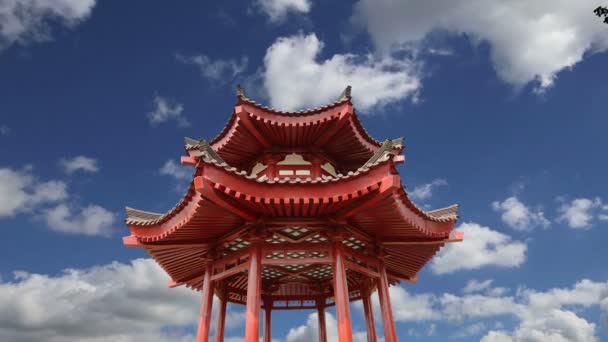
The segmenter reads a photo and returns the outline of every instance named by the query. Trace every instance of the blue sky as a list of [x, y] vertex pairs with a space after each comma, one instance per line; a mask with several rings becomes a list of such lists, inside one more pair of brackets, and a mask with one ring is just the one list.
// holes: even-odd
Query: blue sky
[[[465, 242], [448, 246], [419, 274], [419, 284], [404, 284], [391, 290], [400, 340], [443, 341], [608, 341], [608, 249], [608, 187], [605, 177], [608, 164], [605, 103], [608, 93], [605, 69], [608, 64], [608, 26], [592, 13], [597, 4], [589, 1], [405, 1], [360, 1], [263, 0], [206, 4], [201, 1], [162, 2], [158, 1], [103, 2], [92, 0], [26, 1], [9, 0], [0, 10], [0, 221], [4, 242], [0, 258], [0, 341], [193, 341], [199, 296], [185, 289], [166, 289], [167, 276], [140, 250], [123, 248], [121, 237], [128, 234], [122, 209], [126, 205], [153, 211], [166, 211], [179, 200], [191, 174], [177, 163], [183, 152], [183, 136], [212, 139], [223, 128], [234, 106], [236, 83], [243, 84], [254, 99], [286, 111], [329, 103], [350, 83], [357, 112], [371, 135], [379, 140], [404, 136], [406, 163], [400, 167], [402, 178], [414, 200], [426, 209], [459, 203]], [[275, 316], [274, 338], [287, 342], [308, 341], [315, 337], [316, 322], [311, 312], [288, 312]], [[231, 306], [227, 336], [238, 342], [243, 334], [243, 308]], [[361, 306], [352, 304], [357, 339], [364, 340]]]

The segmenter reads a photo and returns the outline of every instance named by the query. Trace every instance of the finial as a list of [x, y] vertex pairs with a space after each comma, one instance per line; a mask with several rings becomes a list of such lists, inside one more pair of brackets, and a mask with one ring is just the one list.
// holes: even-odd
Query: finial
[[242, 97], [247, 98], [244, 88], [239, 84], [237, 84], [237, 97]]
[[351, 90], [352, 88], [349, 84], [344, 90], [341, 95], [338, 101], [349, 100], [351, 99]]

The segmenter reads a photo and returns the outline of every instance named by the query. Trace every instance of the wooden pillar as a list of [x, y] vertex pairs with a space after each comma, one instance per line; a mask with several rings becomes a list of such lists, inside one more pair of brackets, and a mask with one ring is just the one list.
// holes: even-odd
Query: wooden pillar
[[263, 342], [271, 342], [272, 340], [272, 326], [271, 322], [272, 312], [272, 299], [266, 298], [265, 297], [264, 304], [265, 315], [264, 322], [264, 335]]
[[325, 316], [325, 299], [323, 296], [322, 298], [318, 298], [316, 303], [317, 307], [318, 317], [318, 338], [319, 342], [327, 342], [327, 336]]
[[219, 307], [217, 312], [216, 323], [214, 342], [223, 342], [224, 338], [225, 323], [227, 304], [226, 291], [222, 290], [221, 293]]
[[352, 342], [352, 329], [349, 302], [349, 296], [346, 272], [344, 260], [344, 246], [341, 239], [334, 239], [332, 247], [333, 261], [333, 279], [335, 303], [338, 325], [338, 337], [339, 342]]
[[384, 330], [385, 342], [396, 342], [397, 340], [395, 326], [393, 318], [392, 310], [389, 292], [389, 286], [387, 274], [384, 262], [382, 260], [379, 265], [379, 269], [380, 277], [378, 280], [378, 291], [379, 299], [382, 315], [383, 324]]
[[377, 342], [377, 338], [376, 334], [374, 317], [372, 304], [371, 299], [371, 289], [366, 289], [362, 295], [362, 299], [365, 316], [366, 323], [367, 337], [367, 342]]
[[274, 155], [270, 154], [266, 154], [264, 157], [265, 162], [267, 166], [266, 172], [268, 179], [273, 179], [278, 176], [277, 167], [277, 159]]
[[261, 274], [262, 268], [261, 261], [262, 257], [260, 241], [253, 241], [250, 249], [249, 262], [250, 266], [248, 272], [247, 302], [246, 315], [246, 323], [245, 342], [259, 342], [260, 307], [261, 295]]
[[316, 156], [315, 156], [312, 158], [311, 165], [312, 163], [311, 172], [312, 170], [311, 175], [313, 179], [317, 178], [322, 176], [322, 172], [321, 167], [322, 160], [320, 157]]
[[211, 317], [212, 313], [213, 295], [213, 282], [211, 281], [212, 269], [212, 262], [209, 258], [207, 261], [203, 282], [202, 295], [201, 309], [198, 328], [197, 337], [197, 342], [208, 342], [210, 327]]

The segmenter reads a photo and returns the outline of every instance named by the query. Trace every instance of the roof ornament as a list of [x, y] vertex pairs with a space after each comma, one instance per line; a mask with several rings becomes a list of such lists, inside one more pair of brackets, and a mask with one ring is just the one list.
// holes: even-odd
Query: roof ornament
[[349, 84], [344, 90], [341, 95], [337, 102], [340, 102], [346, 100], [350, 100], [351, 98], [351, 90], [352, 88]]
[[247, 98], [247, 96], [244, 88], [239, 84], [238, 83], [236, 88], [237, 92], [237, 97], [242, 98]]
[[208, 161], [214, 162], [220, 165], [228, 165], [211, 147], [206, 140], [202, 139], [199, 142], [200, 150], [205, 160]]

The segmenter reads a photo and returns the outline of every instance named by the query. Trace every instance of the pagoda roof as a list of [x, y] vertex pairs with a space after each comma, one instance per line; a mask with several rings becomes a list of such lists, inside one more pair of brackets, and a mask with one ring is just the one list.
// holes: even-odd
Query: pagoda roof
[[[199, 271], [204, 264], [204, 260], [199, 260], [212, 246], [234, 234], [234, 239], [239, 244], [247, 245], [238, 235], [248, 223], [266, 221], [272, 225], [274, 219], [316, 220], [321, 219], [345, 223], [354, 227], [366, 236], [381, 241], [404, 242], [386, 245], [386, 265], [392, 280], [414, 280], [417, 273], [450, 238], [454, 224], [457, 219], [457, 205], [429, 211], [422, 210], [411, 201], [395, 170], [395, 163], [401, 156], [395, 154], [394, 146], [401, 144], [400, 139], [385, 141], [369, 160], [356, 170], [332, 177], [281, 179], [259, 179], [229, 165], [203, 140], [197, 142], [200, 154], [196, 159], [196, 165], [192, 180], [184, 197], [174, 208], [165, 213], [153, 213], [127, 207], [127, 222], [131, 232], [131, 236], [153, 256], [174, 280], [194, 288], [199, 288], [200, 279], [188, 276]], [[195, 140], [188, 140], [187, 144], [195, 145]], [[184, 268], [184, 260], [190, 260], [188, 266]], [[195, 260], [191, 259], [193, 255], [200, 256]]]
[[210, 141], [209, 145], [225, 160], [231, 165], [236, 166], [246, 165], [265, 151], [277, 147], [291, 148], [304, 146], [314, 149], [320, 149], [326, 152], [346, 170], [354, 170], [371, 157], [381, 147], [383, 143], [371, 137], [364, 128], [354, 110], [351, 100], [350, 85], [336, 101], [326, 105], [306, 110], [289, 112], [266, 107], [248, 98], [240, 86], [237, 90], [237, 102], [234, 110], [228, 122], [219, 135]]
[[[351, 299], [360, 298], [359, 290], [365, 286], [357, 259], [369, 259], [377, 256], [381, 249], [390, 281], [415, 281], [418, 271], [448, 242], [461, 240], [462, 236], [452, 230], [458, 217], [456, 205], [428, 211], [420, 208], [411, 200], [397, 172], [396, 165], [403, 162], [403, 138], [378, 141], [370, 137], [360, 124], [350, 101], [350, 86], [333, 104], [301, 112], [280, 112], [257, 104], [246, 97], [239, 86], [236, 107], [227, 126], [219, 136], [210, 141], [185, 138], [185, 147], [189, 155], [182, 158], [182, 163], [194, 166], [192, 178], [183, 198], [171, 209], [163, 214], [128, 208], [126, 222], [132, 234], [124, 239], [126, 245], [144, 248], [171, 277], [173, 285], [184, 285], [199, 290], [202, 286], [202, 273], [211, 254], [236, 261], [225, 283], [230, 290], [230, 301], [240, 303], [246, 290], [245, 265], [238, 262], [249, 246], [251, 234], [265, 234], [266, 248], [271, 250], [264, 258], [263, 279], [277, 287], [272, 296], [275, 301], [314, 300], [319, 291], [314, 286], [327, 285], [332, 273], [331, 266], [318, 264], [329, 245], [329, 235], [334, 224], [343, 231], [349, 269], [348, 279]], [[327, 154], [340, 165], [335, 175], [269, 178], [248, 172], [245, 166], [266, 151], [278, 153], [275, 148], [305, 147], [309, 145]], [[301, 259], [301, 264], [287, 265], [272, 261], [276, 258]]]

